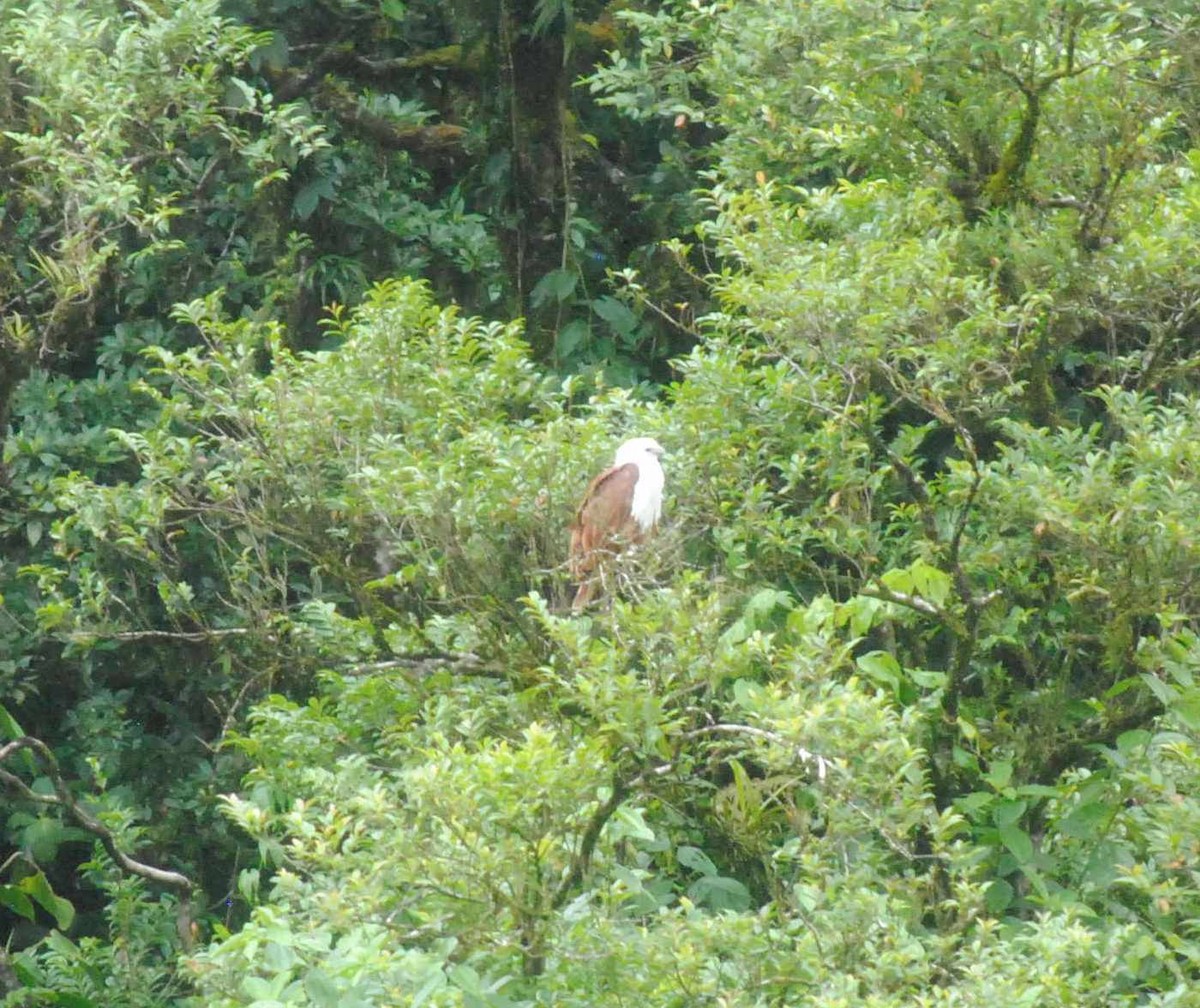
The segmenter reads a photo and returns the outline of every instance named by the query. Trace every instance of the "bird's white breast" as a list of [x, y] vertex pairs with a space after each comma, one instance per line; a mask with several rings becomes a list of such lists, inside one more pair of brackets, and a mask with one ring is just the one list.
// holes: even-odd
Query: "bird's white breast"
[[634, 489], [630, 513], [644, 535], [660, 520], [662, 508], [664, 483], [664, 472], [657, 458], [647, 453], [636, 461], [639, 473]]

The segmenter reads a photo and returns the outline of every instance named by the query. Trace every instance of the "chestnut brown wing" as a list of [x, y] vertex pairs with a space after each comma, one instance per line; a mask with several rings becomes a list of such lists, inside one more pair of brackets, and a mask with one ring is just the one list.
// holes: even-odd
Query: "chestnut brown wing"
[[588, 488], [571, 527], [570, 566], [572, 577], [580, 579], [592, 570], [600, 556], [614, 547], [614, 541], [619, 537], [630, 538], [636, 527], [631, 516], [632, 497], [639, 475], [638, 467], [631, 462], [622, 466], [609, 468], [594, 478]]

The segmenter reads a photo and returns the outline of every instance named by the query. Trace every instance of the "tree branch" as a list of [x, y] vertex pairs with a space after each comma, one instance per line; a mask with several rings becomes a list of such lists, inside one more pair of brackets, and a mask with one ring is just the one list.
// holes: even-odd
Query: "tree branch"
[[921, 596], [898, 591], [889, 587], [881, 581], [877, 580], [861, 587], [859, 593], [865, 596], [891, 602], [924, 614], [934, 616], [948, 623], [953, 631], [958, 632], [956, 621], [953, 616], [940, 606]]
[[912, 121], [915, 129], [941, 151], [952, 166], [964, 175], [970, 175], [972, 170], [971, 161], [945, 133], [915, 117]]
[[818, 781], [827, 778], [829, 768], [836, 768], [836, 764], [828, 758], [812, 752], [801, 746], [796, 745], [783, 736], [770, 730], [750, 725], [731, 723], [719, 723], [701, 727], [686, 733], [684, 737], [690, 738], [708, 734], [740, 734], [763, 739], [786, 749], [792, 750], [801, 762], [815, 764]]
[[432, 651], [409, 655], [383, 661], [353, 666], [344, 671], [349, 675], [359, 675], [394, 670], [407, 670], [420, 677], [444, 670], [456, 674], [471, 674], [484, 677], [503, 678], [503, 671], [493, 667], [486, 666], [482, 658], [472, 652], [450, 653]]
[[160, 641], [175, 641], [201, 643], [222, 637], [244, 635], [254, 632], [251, 628], [235, 627], [236, 628], [210, 629], [195, 631], [174, 631], [153, 629], [133, 631], [122, 631], [109, 635], [87, 632], [76, 632], [68, 635], [67, 639], [73, 642], [86, 642], [98, 640], [121, 642]]
[[83, 808], [71, 794], [59, 769], [57, 761], [51, 750], [40, 740], [26, 736], [5, 744], [0, 749], [0, 766], [11, 756], [24, 750], [33, 754], [52, 783], [55, 795], [38, 794], [31, 789], [17, 776], [0, 768], [0, 782], [27, 800], [46, 805], [57, 805], [75, 823], [98, 839], [113, 861], [124, 871], [177, 890], [186, 898], [194, 888], [192, 881], [180, 873], [155, 867], [134, 859], [120, 849], [111, 830]]
[[629, 794], [632, 786], [630, 782], [622, 782], [614, 775], [610, 796], [594, 812], [585, 829], [581, 839], [579, 849], [572, 859], [568, 871], [555, 891], [550, 904], [552, 909], [559, 909], [566, 901], [574, 889], [581, 881], [589, 865], [601, 832], [606, 824]]

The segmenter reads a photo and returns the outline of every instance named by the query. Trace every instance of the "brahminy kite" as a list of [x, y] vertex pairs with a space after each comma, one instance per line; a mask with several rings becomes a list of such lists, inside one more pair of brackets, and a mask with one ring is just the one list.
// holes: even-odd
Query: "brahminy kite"
[[624, 442], [617, 450], [613, 465], [596, 476], [589, 485], [570, 528], [570, 573], [580, 583], [572, 605], [572, 612], [580, 612], [591, 599], [597, 579], [603, 575], [602, 566], [625, 546], [642, 542], [655, 528], [661, 515], [665, 474], [658, 459], [663, 455], [663, 447], [654, 438], [638, 437]]

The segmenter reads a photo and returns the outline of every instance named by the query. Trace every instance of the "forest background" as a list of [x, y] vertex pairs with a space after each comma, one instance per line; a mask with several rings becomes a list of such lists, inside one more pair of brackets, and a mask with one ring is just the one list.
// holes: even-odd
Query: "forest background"
[[[77, 1008], [644, 1005], [1193, 1005], [1200, 978], [1200, 14], [1191, 1], [620, 0], [188, 0], [0, 0], [0, 788], [0, 1004]], [[623, 561], [602, 604], [570, 617], [565, 528], [587, 478], [632, 434], [654, 435], [667, 447], [667, 521], [652, 545]]]

